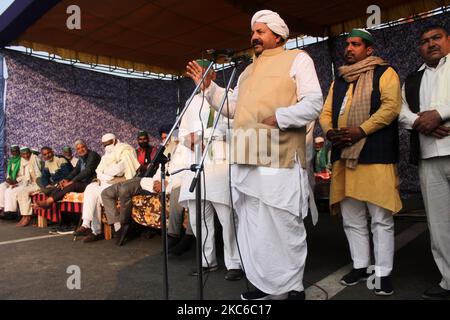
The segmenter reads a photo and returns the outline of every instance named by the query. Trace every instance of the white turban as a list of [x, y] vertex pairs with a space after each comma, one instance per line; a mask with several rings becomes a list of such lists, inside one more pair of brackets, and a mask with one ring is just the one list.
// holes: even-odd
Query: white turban
[[115, 135], [111, 133], [106, 133], [108, 134], [103, 135], [101, 140], [102, 144], [104, 142], [106, 142], [117, 138], [116, 137]]
[[281, 36], [283, 39], [287, 39], [289, 36], [289, 29], [284, 21], [279, 15], [279, 14], [270, 10], [261, 10], [256, 12], [252, 18], [251, 23], [252, 30], [254, 25], [257, 21], [258, 22], [266, 24], [270, 30], [276, 34]]

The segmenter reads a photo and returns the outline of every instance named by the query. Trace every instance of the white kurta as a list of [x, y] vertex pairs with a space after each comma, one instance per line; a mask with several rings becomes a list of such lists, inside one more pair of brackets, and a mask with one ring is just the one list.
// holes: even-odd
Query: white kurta
[[[450, 205], [450, 136], [440, 139], [419, 134], [421, 154], [421, 160], [419, 164], [419, 173], [421, 188], [427, 216], [431, 238], [431, 246], [434, 259], [442, 275], [442, 280], [440, 285], [443, 289], [450, 290]], [[450, 53], [442, 58], [436, 68], [428, 67], [425, 63], [421, 68], [424, 72], [420, 87], [420, 111], [437, 110], [444, 121], [445, 126], [450, 127]], [[410, 110], [405, 95], [405, 89], [403, 86], [403, 99], [402, 110], [399, 117], [400, 123], [407, 129], [411, 129], [418, 116]]]
[[[173, 148], [169, 163], [168, 164], [167, 170], [169, 173], [168, 180], [167, 193], [171, 193], [172, 190], [180, 187], [182, 183], [185, 171], [180, 172], [174, 175], [171, 174], [176, 171], [186, 167], [187, 161], [189, 154], [189, 150], [185, 147], [180, 144], [181, 143], [176, 143], [175, 147]], [[160, 179], [160, 174], [154, 178]]]
[[17, 185], [13, 186], [10, 185], [5, 182], [0, 185], [0, 207], [3, 208], [5, 212], [17, 212], [17, 195], [22, 189], [18, 187], [22, 187], [27, 184], [27, 176], [26, 174], [29, 162], [22, 158], [20, 164], [20, 168], [18, 172], [16, 177]]
[[23, 216], [31, 216], [32, 214], [31, 200], [30, 193], [32, 193], [40, 190], [40, 187], [36, 184], [36, 179], [41, 176], [38, 157], [35, 155], [31, 155], [30, 161], [27, 161], [22, 158], [21, 162], [25, 165], [25, 174], [24, 178], [21, 183], [21, 185], [15, 188], [16, 195], [16, 199], [19, 205], [20, 213]]
[[[450, 53], [447, 56], [442, 58], [436, 68], [429, 67], [425, 64], [418, 70], [424, 70], [420, 88], [420, 112], [434, 110], [438, 111], [444, 121], [443, 125], [450, 127]], [[420, 133], [419, 136], [420, 141], [421, 159], [428, 159], [437, 157], [450, 155], [450, 136], [441, 139], [437, 139], [431, 136], [427, 136]], [[411, 129], [418, 116], [411, 111], [406, 100], [405, 87], [403, 84], [402, 93], [402, 109], [399, 118], [400, 124], [406, 129]]]
[[[211, 147], [205, 160], [204, 168], [205, 178], [205, 187], [202, 180], [202, 199], [206, 188], [206, 200], [230, 206], [230, 199], [228, 170], [229, 166], [227, 160], [228, 145], [224, 139], [226, 135], [228, 126], [227, 119], [221, 116], [216, 130], [213, 135], [217, 140], [212, 141]], [[184, 145], [188, 143], [191, 132], [201, 132], [203, 122], [204, 136], [204, 145], [213, 128], [206, 128], [210, 111], [209, 105], [206, 99], [203, 100], [202, 94], [197, 94], [194, 98], [190, 106], [184, 116], [180, 124], [179, 131], [180, 142], [179, 147], [184, 149], [186, 163], [186, 167], [196, 163], [195, 153]], [[179, 201], [181, 205], [186, 207], [186, 200], [195, 200], [195, 192], [189, 192], [189, 188], [194, 177], [195, 173], [191, 171], [186, 171], [183, 177], [181, 188]], [[201, 122], [199, 117], [201, 111]]]
[[103, 155], [99, 165], [96, 170], [97, 178], [99, 180], [88, 185], [84, 193], [83, 210], [83, 226], [91, 228], [94, 234], [101, 234], [101, 204], [102, 206], [101, 192], [111, 185], [111, 180], [115, 177], [120, 177], [124, 176], [127, 179], [131, 179], [134, 175], [139, 166], [134, 149], [129, 145], [122, 143], [117, 143], [114, 148], [113, 152]]
[[[204, 163], [205, 184], [202, 178], [202, 200], [206, 191], [204, 214], [202, 218], [202, 237], [203, 251], [202, 258], [204, 267], [218, 265], [215, 247], [214, 213], [215, 211], [223, 229], [224, 255], [226, 269], [240, 269], [241, 265], [234, 231], [238, 224], [237, 219], [233, 219], [233, 215], [230, 205], [229, 167], [227, 159], [228, 145], [225, 140], [228, 126], [228, 119], [220, 116], [218, 125], [213, 135], [213, 140]], [[202, 94], [197, 94], [190, 105], [181, 122], [179, 130], [180, 143], [178, 147], [187, 150], [186, 167], [196, 163], [195, 154], [185, 145], [190, 146], [190, 132], [200, 133], [204, 130], [204, 145], [212, 134], [212, 128], [207, 128], [208, 120], [210, 113], [210, 106]], [[189, 208], [189, 217], [193, 232], [196, 234], [196, 213], [195, 192], [188, 192], [195, 173], [191, 171], [186, 171], [181, 185], [179, 201], [180, 205]]]
[[[284, 294], [292, 290], [303, 291], [303, 272], [307, 253], [306, 234], [303, 223], [303, 218], [308, 214], [308, 199], [310, 195], [310, 190], [307, 171], [301, 167], [296, 159], [295, 167], [279, 169], [242, 165], [233, 165], [231, 181], [233, 188], [233, 200], [239, 219], [238, 239], [246, 274], [251, 283], [264, 292], [275, 295]], [[279, 128], [283, 130], [290, 128], [307, 126], [310, 122], [318, 118], [324, 102], [312, 59], [305, 52], [299, 52], [290, 70], [290, 75], [297, 87], [297, 103], [291, 106], [277, 109], [276, 116]], [[208, 101], [214, 106], [222, 97], [224, 90], [213, 83], [205, 92]], [[239, 82], [229, 100], [230, 116], [234, 116], [238, 94]]]
[[[166, 193], [170, 194], [172, 190], [180, 187], [182, 183], [185, 171], [178, 172], [174, 176], [172, 173], [188, 166], [188, 161], [190, 158], [190, 150], [181, 144], [177, 142], [172, 141], [168, 144], [165, 155], [169, 149], [171, 149], [170, 160], [166, 165], [166, 170], [169, 174], [166, 177], [167, 188], [166, 189]], [[152, 178], [143, 178], [141, 181], [141, 187], [145, 190], [152, 192], [153, 188], [153, 181], [161, 181], [161, 173], [160, 167]]]

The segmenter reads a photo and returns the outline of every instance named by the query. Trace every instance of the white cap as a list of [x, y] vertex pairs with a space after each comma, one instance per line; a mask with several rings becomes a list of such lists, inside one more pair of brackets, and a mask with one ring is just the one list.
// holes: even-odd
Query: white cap
[[111, 133], [106, 133], [108, 134], [103, 135], [101, 140], [102, 144], [104, 142], [106, 142], [117, 138], [116, 137], [115, 135]]

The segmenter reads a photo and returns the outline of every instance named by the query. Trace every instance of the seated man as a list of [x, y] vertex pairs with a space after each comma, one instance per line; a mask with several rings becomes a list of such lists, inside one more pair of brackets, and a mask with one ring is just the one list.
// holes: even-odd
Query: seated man
[[[121, 246], [123, 245], [131, 223], [132, 203], [132, 197], [135, 195], [150, 195], [153, 193], [157, 193], [161, 191], [161, 186], [159, 181], [155, 181], [150, 177], [137, 177], [130, 180], [110, 186], [104, 190], [101, 195], [105, 208], [105, 212], [109, 224], [114, 226], [117, 238], [116, 245]], [[116, 204], [117, 198], [120, 203], [120, 209], [117, 208]]]
[[88, 235], [84, 240], [85, 243], [102, 239], [101, 218], [101, 192], [106, 188], [116, 183], [134, 178], [136, 172], [139, 167], [135, 151], [132, 146], [121, 142], [116, 138], [114, 134], [109, 133], [102, 136], [102, 143], [105, 149], [105, 153], [102, 157], [100, 162], [96, 170], [97, 179], [86, 187], [84, 194], [83, 211], [83, 221], [82, 226], [75, 231], [75, 235]]
[[42, 192], [48, 195], [53, 190], [57, 188], [59, 182], [66, 178], [72, 172], [73, 168], [72, 164], [65, 159], [64, 157], [56, 156], [51, 148], [46, 146], [41, 148], [41, 153], [45, 161], [44, 166], [42, 170], [42, 176], [38, 180], [38, 184], [40, 187]]
[[149, 134], [145, 131], [139, 131], [137, 139], [138, 139], [138, 147], [136, 150], [137, 156], [140, 166], [138, 170], [139, 176], [143, 176], [145, 173], [149, 164], [156, 154], [157, 148], [150, 145], [149, 142]]
[[21, 164], [20, 149], [17, 145], [12, 145], [10, 149], [11, 156], [7, 164], [7, 174], [6, 181], [0, 185], [0, 209], [2, 212], [2, 218], [9, 219], [14, 218], [17, 210], [17, 202], [14, 188], [17, 187], [24, 177], [24, 167], [22, 162]]
[[39, 157], [41, 152], [34, 148], [30, 148], [31, 154], [32, 154], [30, 159], [35, 167], [35, 171], [38, 175], [38, 178], [40, 178], [42, 174], [42, 170], [44, 166], [44, 161]]
[[[105, 212], [109, 224], [114, 225], [114, 229], [116, 232], [117, 240], [116, 244], [120, 246], [124, 245], [125, 238], [131, 222], [132, 198], [135, 195], [149, 195], [152, 193], [159, 193], [161, 188], [158, 180], [154, 182], [152, 178], [143, 178], [139, 176], [128, 181], [110, 186], [103, 191], [101, 196], [105, 207]], [[167, 134], [166, 129], [160, 129], [161, 140], [164, 140]], [[120, 210], [117, 209], [116, 204], [117, 199], [120, 203]], [[169, 144], [165, 150], [173, 150], [172, 146]], [[155, 179], [160, 176], [159, 170], [155, 175]], [[153, 173], [146, 173], [152, 177]]]
[[71, 163], [74, 168], [75, 168], [78, 162], [78, 158], [74, 157], [72, 151], [72, 149], [68, 146], [64, 146], [62, 150], [63, 152], [63, 157]]
[[16, 197], [15, 201], [18, 201], [21, 217], [22, 215], [20, 222], [15, 226], [19, 227], [23, 227], [28, 226], [31, 220], [32, 210], [30, 194], [39, 191], [40, 189], [37, 183], [37, 179], [41, 174], [39, 165], [40, 159], [36, 155], [32, 153], [30, 149], [25, 147], [21, 149], [21, 162], [24, 167], [24, 178], [19, 186], [15, 188]]
[[314, 172], [317, 173], [321, 173], [330, 172], [331, 167], [330, 158], [331, 154], [331, 150], [328, 142], [326, 143], [324, 138], [320, 136], [314, 139], [314, 150], [315, 148], [313, 163], [314, 161]]
[[62, 200], [67, 193], [72, 192], [84, 192], [86, 188], [96, 176], [96, 172], [95, 171], [100, 162], [101, 157], [95, 151], [89, 150], [86, 144], [83, 140], [76, 140], [75, 145], [76, 151], [80, 158], [77, 161], [77, 165], [67, 177], [59, 182], [58, 188], [54, 189], [49, 193], [49, 197], [45, 200], [37, 202], [38, 206], [45, 208], [50, 206], [55, 202]]

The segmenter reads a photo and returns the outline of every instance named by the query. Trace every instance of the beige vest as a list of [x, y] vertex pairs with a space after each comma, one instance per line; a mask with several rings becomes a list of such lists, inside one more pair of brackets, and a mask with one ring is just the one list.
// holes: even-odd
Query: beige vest
[[244, 164], [278, 168], [292, 168], [294, 164], [295, 154], [299, 155], [301, 165], [305, 169], [305, 143], [306, 127], [283, 130], [260, 123], [266, 118], [275, 115], [275, 111], [281, 107], [287, 107], [297, 103], [296, 82], [289, 76], [290, 70], [299, 50], [286, 50], [282, 47], [277, 48], [266, 50], [247, 67], [240, 77], [238, 98], [234, 121], [232, 162], [238, 164]]

